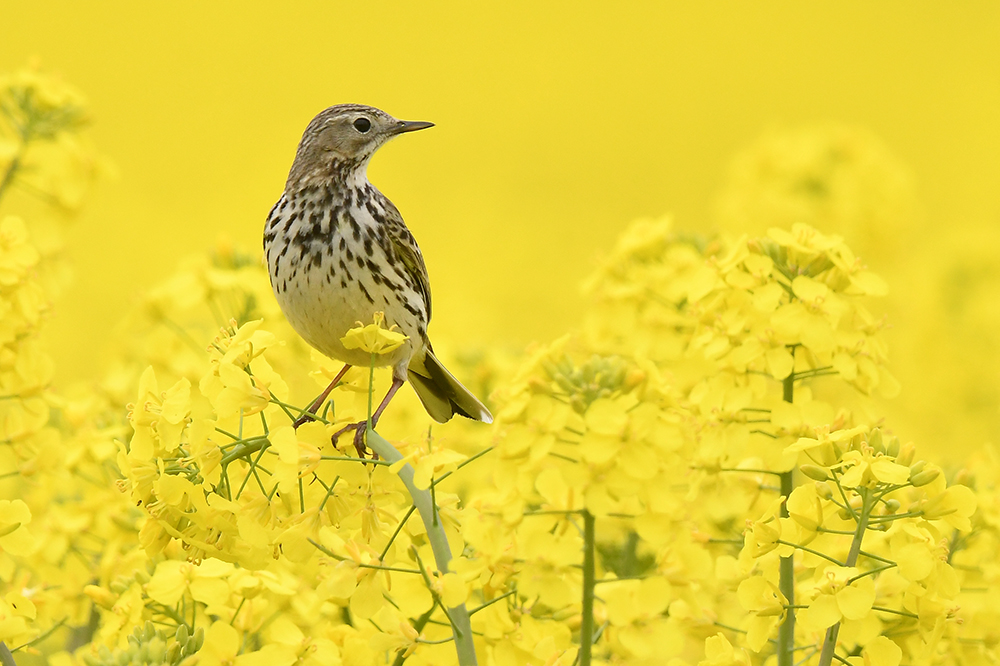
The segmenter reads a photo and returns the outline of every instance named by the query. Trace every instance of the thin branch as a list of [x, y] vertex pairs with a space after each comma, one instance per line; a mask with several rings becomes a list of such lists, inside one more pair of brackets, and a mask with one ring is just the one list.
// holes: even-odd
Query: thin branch
[[518, 590], [514, 589], [479, 606], [469, 611], [469, 615], [471, 616], [480, 611], [506, 598], [516, 594]]

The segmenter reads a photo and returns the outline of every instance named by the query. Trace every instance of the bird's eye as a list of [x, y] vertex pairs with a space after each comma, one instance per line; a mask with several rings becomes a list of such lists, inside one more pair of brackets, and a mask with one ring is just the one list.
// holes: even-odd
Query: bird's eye
[[362, 117], [355, 120], [353, 124], [354, 128], [361, 133], [365, 133], [369, 131], [371, 127], [371, 122], [366, 118]]

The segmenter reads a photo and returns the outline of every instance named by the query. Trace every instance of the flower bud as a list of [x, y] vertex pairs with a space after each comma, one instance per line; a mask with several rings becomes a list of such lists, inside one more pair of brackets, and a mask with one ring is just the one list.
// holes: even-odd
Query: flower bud
[[553, 613], [552, 618], [558, 622], [564, 622], [569, 625], [579, 627], [581, 617], [579, 613], [573, 613], [572, 607], [568, 606]]
[[182, 624], [178, 626], [175, 635], [175, 639], [177, 642], [182, 644], [187, 642], [187, 641], [190, 636], [189, 628], [186, 624]]
[[817, 494], [821, 499], [826, 500], [830, 500], [833, 496], [833, 491], [827, 484], [816, 482], [816, 490]]
[[919, 473], [924, 470], [926, 465], [926, 461], [922, 460], [914, 463], [910, 466], [910, 475], [912, 476]]
[[940, 471], [936, 469], [926, 469], [916, 474], [911, 474], [910, 479], [910, 483], [915, 487], [920, 487], [928, 484], [932, 482], [940, 475]]
[[626, 373], [624, 381], [624, 387], [627, 389], [631, 389], [643, 383], [646, 379], [646, 372], [637, 368], [631, 368]]
[[877, 453], [884, 453], [885, 449], [883, 445], [883, 441], [882, 434], [879, 428], [875, 428], [869, 433], [868, 440], [868, 445]]
[[83, 591], [95, 604], [107, 610], [112, 609], [117, 599], [116, 595], [106, 589], [93, 585], [86, 585]]
[[166, 654], [166, 646], [163, 640], [157, 637], [148, 643], [148, 653], [150, 662], [154, 664], [162, 662]]
[[847, 520], [851, 518], [852, 514], [848, 510], [844, 508], [840, 508], [838, 512], [839, 517], [843, 520]]
[[895, 514], [901, 508], [901, 504], [898, 500], [894, 499], [890, 499], [885, 502], [885, 510], [886, 514]]
[[[132, 581], [120, 576], [114, 579], [110, 584], [110, 590], [116, 594], [121, 595], [129, 588], [132, 583]], [[141, 634], [141, 630], [137, 626], [136, 630], [138, 638]]]
[[898, 437], [893, 436], [889, 440], [885, 445], [886, 455], [893, 458], [897, 458], [900, 453], [900, 445]]
[[803, 475], [816, 481], [826, 481], [829, 477], [827, 470], [816, 465], [808, 464], [802, 464], [799, 468]]
[[945, 502], [947, 493], [941, 493], [923, 503], [922, 510], [923, 516], [928, 520], [933, 520], [938, 519], [950, 514], [955, 513], [956, 508], [947, 508]]
[[908, 442], [900, 447], [900, 451], [896, 459], [897, 463], [908, 467], [912, 462], [915, 452], [915, 446], [912, 442]]

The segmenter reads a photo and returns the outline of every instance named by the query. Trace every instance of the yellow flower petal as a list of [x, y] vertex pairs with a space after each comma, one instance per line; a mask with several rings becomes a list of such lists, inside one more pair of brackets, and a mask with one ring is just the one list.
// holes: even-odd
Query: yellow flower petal
[[799, 624], [807, 631], [821, 631], [841, 620], [842, 614], [834, 595], [822, 594], [811, 602], [808, 607], [799, 611], [797, 618]]
[[860, 620], [867, 616], [871, 609], [876, 597], [874, 582], [871, 575], [858, 580], [839, 591], [836, 595], [837, 604], [844, 617], [850, 620]]
[[870, 464], [870, 469], [872, 473], [878, 481], [888, 484], [904, 484], [908, 481], [910, 472], [909, 467], [898, 464], [885, 457], [876, 459]]
[[585, 421], [589, 430], [603, 435], [620, 436], [623, 432], [628, 422], [628, 415], [626, 411], [626, 406], [623, 401], [604, 398], [599, 398], [590, 405], [585, 415]]
[[356, 327], [350, 329], [340, 340], [346, 349], [360, 349], [367, 352], [377, 354], [384, 354], [393, 351], [399, 347], [407, 340], [407, 336], [395, 330], [395, 326], [384, 328], [384, 315], [380, 312], [376, 312], [373, 324], [363, 325], [359, 321]]
[[902, 658], [902, 651], [898, 645], [888, 638], [884, 636], [879, 636], [867, 644], [862, 652], [864, 660], [865, 666], [899, 666]]
[[932, 571], [934, 564], [934, 557], [925, 544], [921, 543], [913, 543], [903, 547], [894, 554], [901, 576], [910, 581], [920, 581], [927, 577]]
[[769, 640], [775, 632], [777, 626], [781, 620], [781, 616], [754, 616], [749, 619], [746, 638], [748, 646], [756, 652], [760, 652], [768, 643]]

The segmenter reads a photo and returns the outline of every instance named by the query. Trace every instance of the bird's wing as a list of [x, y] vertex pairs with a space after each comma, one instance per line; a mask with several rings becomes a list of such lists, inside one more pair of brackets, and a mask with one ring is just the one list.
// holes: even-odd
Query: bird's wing
[[412, 234], [405, 225], [399, 212], [391, 202], [386, 199], [386, 230], [388, 239], [397, 259], [401, 262], [406, 271], [413, 280], [425, 303], [428, 322], [431, 316], [431, 296], [429, 280], [425, 264], [420, 250]]

